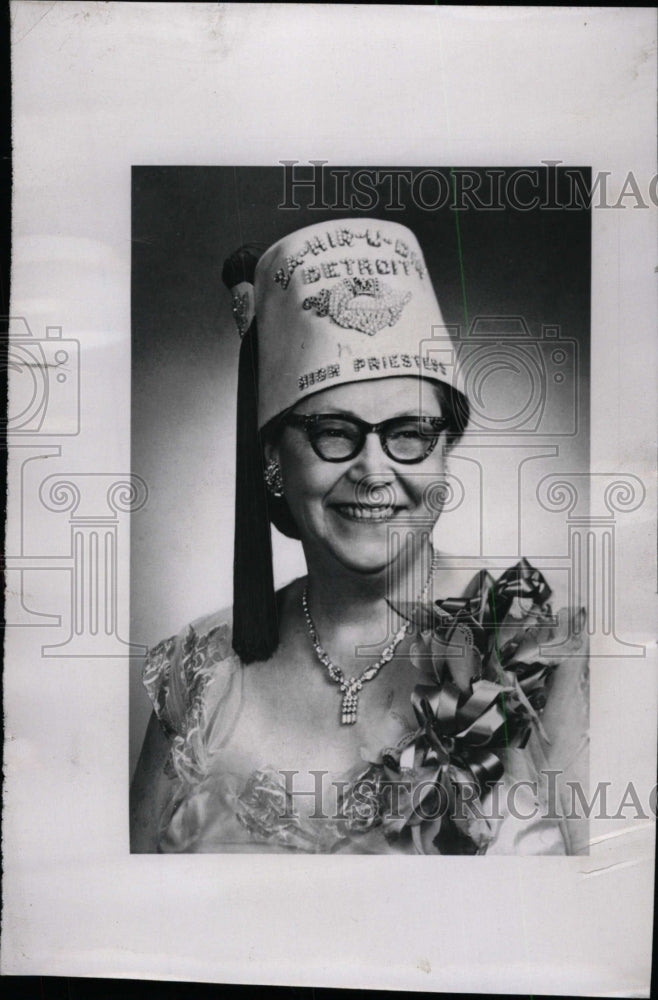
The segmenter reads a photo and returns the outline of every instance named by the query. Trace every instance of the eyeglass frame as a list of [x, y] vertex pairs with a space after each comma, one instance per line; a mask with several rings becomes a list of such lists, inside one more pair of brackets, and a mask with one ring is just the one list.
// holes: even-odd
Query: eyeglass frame
[[[336, 420], [342, 420], [356, 427], [362, 436], [354, 450], [348, 456], [339, 458], [327, 458], [321, 454], [311, 436], [307, 438], [314, 452], [321, 460], [332, 463], [348, 462], [358, 456], [363, 449], [368, 434], [374, 433], [378, 435], [382, 449], [389, 459], [397, 463], [406, 465], [419, 464], [427, 459], [433, 452], [442, 432], [448, 428], [449, 422], [445, 417], [432, 416], [416, 417], [395, 417], [373, 424], [351, 415], [339, 413], [300, 414], [292, 412], [285, 415], [282, 422], [308, 431], [322, 419], [332, 418]], [[385, 429], [393, 424], [400, 424], [406, 421], [416, 421], [420, 424], [429, 423], [433, 429], [433, 433], [426, 436], [434, 438], [425, 454], [416, 459], [399, 459], [389, 452], [385, 439]]]

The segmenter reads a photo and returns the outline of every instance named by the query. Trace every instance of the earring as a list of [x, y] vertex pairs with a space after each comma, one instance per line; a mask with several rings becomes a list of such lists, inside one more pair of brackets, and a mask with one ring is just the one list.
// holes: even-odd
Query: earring
[[282, 475], [280, 466], [276, 460], [270, 460], [265, 468], [264, 479], [267, 487], [272, 496], [278, 498], [282, 497], [284, 493]]

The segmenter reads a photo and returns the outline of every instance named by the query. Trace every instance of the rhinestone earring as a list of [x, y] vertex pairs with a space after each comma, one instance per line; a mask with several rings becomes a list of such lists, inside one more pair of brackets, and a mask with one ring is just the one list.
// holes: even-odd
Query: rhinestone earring
[[282, 497], [284, 493], [282, 475], [280, 466], [276, 460], [270, 460], [265, 468], [264, 479], [267, 487], [272, 496], [278, 498]]

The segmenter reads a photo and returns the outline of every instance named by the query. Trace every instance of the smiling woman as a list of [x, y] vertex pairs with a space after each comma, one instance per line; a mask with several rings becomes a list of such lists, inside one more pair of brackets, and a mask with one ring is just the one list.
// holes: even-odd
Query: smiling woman
[[[539, 719], [554, 681], [561, 656], [581, 656], [580, 616], [551, 613], [545, 580], [523, 561], [496, 582], [480, 573], [457, 602], [450, 569], [433, 547], [432, 536], [445, 499], [445, 459], [466, 428], [470, 414], [457, 367], [437, 358], [436, 330], [445, 324], [414, 233], [395, 222], [356, 219], [314, 225], [278, 241], [257, 260], [243, 249], [227, 262], [224, 272], [242, 341], [238, 393], [238, 433], [233, 615], [213, 614], [154, 647], [147, 656], [143, 679], [155, 709], [133, 783], [133, 851], [191, 852], [286, 851], [369, 853], [566, 853], [570, 848], [559, 818], [543, 808], [548, 798], [535, 778], [542, 751], [569, 720], [562, 718], [548, 734]], [[274, 593], [270, 524], [302, 542], [308, 574]], [[530, 659], [517, 653], [534, 645]], [[553, 656], [539, 645], [554, 644]]]
[[325, 570], [335, 576], [339, 566], [355, 571], [378, 572], [391, 565], [390, 536], [383, 525], [395, 526], [403, 519], [407, 538], [414, 541], [417, 556], [421, 545], [428, 545], [436, 513], [427, 507], [427, 479], [440, 480], [445, 470], [442, 448], [435, 448], [445, 430], [438, 399], [427, 393], [426, 412], [419, 413], [418, 387], [414, 378], [399, 378], [333, 387], [303, 401], [295, 411], [283, 418], [283, 427], [276, 444], [266, 446], [266, 457], [280, 465], [283, 487], [308, 560], [326, 563]]

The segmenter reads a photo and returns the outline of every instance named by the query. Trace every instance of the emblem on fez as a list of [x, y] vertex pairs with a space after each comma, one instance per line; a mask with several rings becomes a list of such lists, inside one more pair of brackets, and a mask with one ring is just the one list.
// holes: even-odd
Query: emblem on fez
[[305, 298], [302, 304], [305, 310], [315, 309], [316, 315], [322, 317], [329, 316], [335, 323], [344, 328], [357, 330], [372, 336], [385, 327], [394, 325], [399, 319], [404, 307], [411, 298], [411, 292], [402, 293], [396, 292], [378, 278], [363, 279], [356, 277], [343, 279], [330, 289], [323, 289], [318, 295]]

